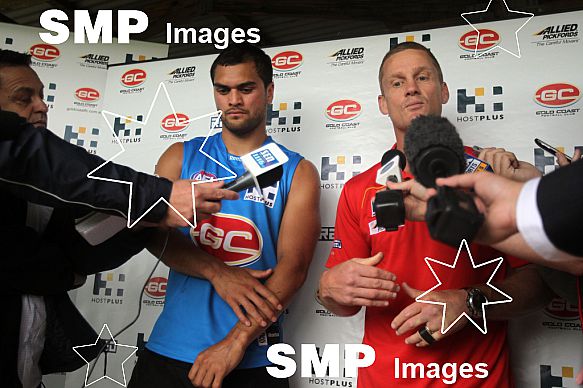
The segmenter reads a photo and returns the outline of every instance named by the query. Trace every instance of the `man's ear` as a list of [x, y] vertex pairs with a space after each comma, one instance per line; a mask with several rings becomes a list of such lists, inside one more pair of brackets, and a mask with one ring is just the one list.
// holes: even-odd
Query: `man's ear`
[[449, 98], [449, 90], [446, 82], [443, 82], [442, 86], [441, 95], [442, 104], [446, 104], [448, 102]]
[[266, 91], [266, 99], [268, 104], [271, 104], [273, 100], [274, 92], [274, 83], [272, 82], [267, 86]]
[[388, 110], [386, 100], [384, 96], [385, 95], [379, 95], [378, 98], [378, 105], [380, 112], [384, 115], [388, 115]]

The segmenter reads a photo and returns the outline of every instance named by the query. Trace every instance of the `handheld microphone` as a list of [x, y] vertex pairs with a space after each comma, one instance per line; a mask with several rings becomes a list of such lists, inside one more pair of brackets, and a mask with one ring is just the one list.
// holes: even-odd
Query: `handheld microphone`
[[247, 171], [246, 173], [225, 185], [225, 189], [239, 192], [254, 186], [259, 187], [264, 187], [271, 186], [281, 178], [283, 173], [283, 164], [288, 161], [288, 158], [278, 145], [274, 143], [269, 143], [241, 157], [241, 160]]
[[426, 222], [432, 238], [457, 248], [463, 238], [471, 243], [485, 219], [478, 210], [472, 198], [464, 192], [448, 187], [436, 187], [435, 181], [438, 177], [446, 177], [462, 173], [466, 167], [463, 144], [455, 128], [447, 119], [434, 116], [420, 116], [412, 121], [405, 136], [405, 154], [409, 161], [411, 170], [418, 181], [426, 187], [435, 187], [437, 191], [437, 195], [431, 198], [427, 203]]
[[[376, 193], [373, 207], [378, 225], [388, 231], [394, 231], [405, 223], [405, 209], [402, 190], [383, 190]], [[396, 149], [386, 151], [381, 160], [381, 167], [377, 172], [376, 183], [384, 186], [388, 181], [393, 182], [402, 182], [401, 171], [405, 168], [406, 164], [405, 155], [400, 151]]]

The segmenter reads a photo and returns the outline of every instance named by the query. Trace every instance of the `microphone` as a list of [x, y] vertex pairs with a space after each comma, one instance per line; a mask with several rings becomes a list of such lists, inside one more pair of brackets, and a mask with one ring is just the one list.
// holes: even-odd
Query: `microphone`
[[241, 157], [241, 160], [247, 171], [247, 172], [224, 186], [224, 188], [230, 190], [238, 192], [242, 191], [254, 186], [263, 188], [271, 185], [280, 180], [283, 174], [283, 164], [288, 161], [288, 158], [278, 145], [274, 143], [269, 143]]
[[[381, 190], [376, 193], [373, 208], [378, 225], [388, 231], [393, 231], [398, 230], [398, 227], [404, 225], [405, 221], [405, 209], [402, 190]], [[401, 171], [405, 168], [406, 164], [405, 155], [400, 151], [396, 149], [386, 151], [381, 160], [381, 167], [377, 172], [376, 183], [384, 186], [388, 181], [393, 182], [402, 182]]]
[[470, 243], [476, 235], [484, 220], [483, 215], [478, 210], [472, 198], [467, 193], [448, 187], [436, 186], [435, 180], [440, 177], [446, 177], [462, 173], [466, 168], [463, 143], [454, 126], [445, 118], [434, 116], [418, 116], [410, 125], [405, 136], [405, 154], [409, 161], [411, 170], [416, 179], [426, 187], [433, 187], [437, 189], [437, 195], [428, 200], [426, 215], [426, 222], [432, 238], [457, 248], [463, 238]]
[[381, 160], [381, 168], [377, 172], [376, 179], [376, 183], [380, 185], [386, 185], [387, 181], [396, 182], [401, 182], [401, 170], [405, 170], [406, 162], [405, 155], [400, 151], [396, 149], [393, 149], [386, 151]]
[[[240, 176], [226, 185], [222, 188], [237, 192], [239, 192], [255, 186], [255, 180], [251, 172], [247, 171], [246, 173]], [[256, 177], [259, 187], [263, 188], [270, 186], [274, 184], [279, 180], [280, 180], [283, 174], [283, 167], [280, 165], [275, 168], [264, 173]]]
[[445, 118], [434, 116], [420, 116], [413, 120], [405, 135], [404, 150], [412, 172], [416, 179], [425, 187], [436, 187], [435, 179], [439, 177], [446, 177], [462, 173], [466, 166], [462, 141], [454, 126]]

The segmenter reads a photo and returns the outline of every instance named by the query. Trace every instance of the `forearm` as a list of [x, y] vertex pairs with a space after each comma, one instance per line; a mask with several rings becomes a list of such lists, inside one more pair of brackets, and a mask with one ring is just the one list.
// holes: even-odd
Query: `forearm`
[[[554, 296], [553, 291], [549, 288], [533, 265], [530, 265], [517, 270], [505, 279], [501, 281], [492, 284], [512, 298], [512, 302], [486, 306], [486, 311], [487, 317], [496, 320], [504, 320], [522, 316], [537, 310], [547, 305]], [[480, 285], [475, 287], [483, 291], [490, 302], [504, 299], [504, 297], [487, 285]]]
[[205, 252], [199, 248], [187, 237], [179, 231], [175, 229], [166, 230], [158, 230], [147, 246], [147, 248], [154, 256], [158, 257], [169, 267], [176, 271], [184, 274], [190, 276], [206, 279], [212, 282], [216, 276], [225, 265], [215, 257]]

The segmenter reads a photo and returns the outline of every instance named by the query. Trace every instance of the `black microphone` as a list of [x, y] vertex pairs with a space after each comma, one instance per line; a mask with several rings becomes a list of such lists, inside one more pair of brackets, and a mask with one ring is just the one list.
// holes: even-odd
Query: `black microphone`
[[417, 181], [426, 187], [437, 187], [437, 195], [429, 199], [425, 219], [432, 238], [457, 248], [463, 238], [471, 243], [485, 219], [478, 210], [471, 196], [464, 192], [448, 187], [436, 186], [435, 180], [440, 177], [446, 177], [463, 173], [466, 167], [463, 144], [454, 126], [445, 118], [434, 116], [419, 116], [412, 121], [405, 136], [405, 154], [409, 161], [411, 170]]
[[[378, 226], [385, 228], [385, 230], [390, 231], [398, 230], [398, 227], [404, 225], [405, 221], [405, 210], [402, 190], [392, 190], [381, 190], [376, 193], [373, 207]], [[396, 149], [391, 149], [384, 154], [381, 160], [381, 167], [377, 172], [376, 183], [382, 185], [386, 185], [387, 181], [396, 182], [401, 182], [401, 171], [405, 168], [406, 164], [405, 155], [400, 151]]]
[[405, 154], [410, 164], [411, 171], [417, 180], [425, 187], [435, 187], [435, 179], [439, 177], [446, 177], [459, 174], [465, 171], [466, 166], [463, 143], [454, 126], [445, 118], [434, 116], [420, 116], [413, 120], [406, 132], [404, 146]]
[[[252, 173], [248, 171], [246, 173], [240, 176], [236, 179], [230, 182], [224, 186], [224, 188], [232, 191], [239, 192], [255, 186], [255, 181]], [[257, 181], [260, 187], [262, 188], [270, 186], [274, 184], [279, 180], [280, 180], [283, 174], [283, 167], [284, 166], [280, 165], [257, 176]]]

